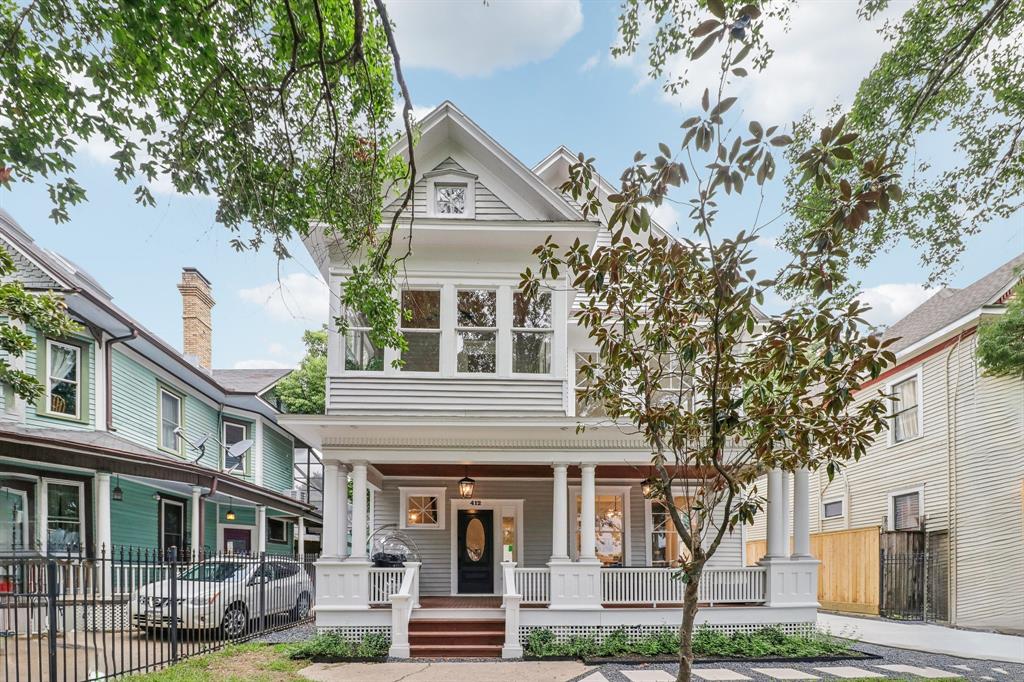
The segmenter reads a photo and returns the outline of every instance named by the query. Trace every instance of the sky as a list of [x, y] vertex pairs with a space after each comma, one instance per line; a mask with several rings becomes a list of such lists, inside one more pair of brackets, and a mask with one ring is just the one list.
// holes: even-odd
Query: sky
[[[638, 150], [655, 150], [659, 141], [678, 146], [681, 125], [703, 88], [695, 72], [693, 92], [672, 98], [647, 77], [643, 57], [613, 60], [608, 49], [616, 41], [618, 2], [560, 0], [388, 0], [416, 112], [424, 113], [448, 98], [530, 167], [560, 144], [594, 157], [601, 173], [613, 182]], [[93, 275], [125, 310], [176, 347], [181, 343], [181, 303], [176, 286], [183, 266], [196, 267], [213, 282], [216, 305], [213, 312], [215, 368], [293, 366], [302, 356], [301, 332], [327, 321], [327, 292], [301, 243], [292, 244], [292, 258], [279, 262], [270, 251], [237, 253], [230, 247], [231, 233], [215, 221], [215, 202], [207, 197], [184, 197], [167, 187], [156, 186], [156, 208], [136, 205], [130, 188], [114, 180], [109, 148], [91, 141], [78, 154], [78, 181], [87, 189], [90, 201], [71, 209], [71, 223], [56, 225], [47, 218], [51, 208], [44, 184], [11, 186], [13, 191], [0, 191], [0, 203], [40, 244], [62, 254]], [[740, 119], [755, 110], [760, 121], [790, 122], [809, 109], [820, 112], [836, 100], [846, 104], [885, 46], [872, 25], [855, 20], [856, 0], [806, 0], [795, 10], [789, 31], [774, 28], [768, 33], [777, 51], [766, 73], [749, 78], [739, 93], [743, 108], [734, 114]], [[913, 249], [903, 243], [854, 274], [864, 286], [863, 298], [875, 307], [870, 319], [882, 325], [896, 321], [928, 297], [927, 274]], [[948, 277], [951, 286], [965, 286], [1024, 250], [1024, 216], [991, 225], [969, 241], [967, 251]], [[785, 220], [768, 227], [758, 248], [758, 269], [769, 274], [785, 257], [771, 242]], [[723, 219], [741, 224], [750, 219], [750, 200], [723, 210]], [[655, 216], [665, 225], [687, 231], [680, 212], [668, 204]], [[767, 195], [767, 205], [780, 204], [783, 195], [777, 189]]]

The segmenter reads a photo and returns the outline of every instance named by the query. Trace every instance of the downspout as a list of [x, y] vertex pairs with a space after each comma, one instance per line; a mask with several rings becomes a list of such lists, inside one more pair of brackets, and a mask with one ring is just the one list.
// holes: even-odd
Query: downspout
[[111, 348], [113, 344], [133, 339], [137, 337], [137, 330], [132, 329], [131, 333], [120, 337], [112, 337], [103, 341], [105, 380], [106, 389], [105, 394], [105, 404], [106, 428], [109, 433], [117, 431], [113, 424], [113, 411], [112, 407], [113, 401], [112, 378], [112, 355]]
[[[957, 540], [956, 446], [956, 403], [958, 396], [961, 364], [958, 350], [967, 330], [963, 330], [958, 336], [956, 341], [946, 355], [945, 364], [947, 435], [947, 521], [948, 528], [947, 553], [948, 574], [947, 599], [949, 606], [949, 623], [955, 625], [957, 606], [956, 602], [957, 588], [957, 554], [956, 550]], [[956, 354], [956, 374], [952, 394], [950, 392], [950, 363], [955, 352]]]
[[213, 481], [208, 492], [200, 495], [200, 507], [199, 514], [200, 518], [199, 531], [199, 548], [205, 547], [205, 507], [206, 501], [216, 493], [219, 481], [219, 476], [213, 476]]

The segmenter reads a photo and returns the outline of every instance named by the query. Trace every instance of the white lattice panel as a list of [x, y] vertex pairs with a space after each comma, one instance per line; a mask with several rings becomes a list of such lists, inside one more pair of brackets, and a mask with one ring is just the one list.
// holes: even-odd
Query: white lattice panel
[[[575, 637], [592, 637], [599, 641], [617, 630], [623, 630], [629, 639], [639, 639], [645, 636], [661, 632], [667, 629], [664, 625], [641, 625], [625, 627], [610, 625], [606, 626], [594, 625], [560, 625], [556, 626], [521, 626], [520, 631], [520, 644], [525, 646], [530, 633], [535, 630], [550, 630], [558, 640], [565, 640]], [[789, 635], [809, 634], [815, 631], [815, 623], [781, 623], [777, 624], [709, 624], [698, 626], [728, 634], [738, 632], [752, 633], [767, 627], [774, 627]]]
[[345, 625], [341, 626], [317, 626], [317, 634], [336, 633], [342, 635], [344, 638], [353, 641], [360, 641], [365, 635], [372, 634], [379, 634], [387, 636], [390, 640], [391, 630], [390, 626], [372, 626]]

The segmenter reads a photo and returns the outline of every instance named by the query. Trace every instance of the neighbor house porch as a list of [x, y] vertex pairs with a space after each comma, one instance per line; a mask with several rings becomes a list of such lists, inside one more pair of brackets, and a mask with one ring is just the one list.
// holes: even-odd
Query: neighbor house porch
[[[659, 502], [644, 497], [641, 482], [651, 473], [643, 458], [623, 465], [623, 454], [594, 456], [592, 462], [547, 452], [548, 463], [521, 462], [539, 453], [517, 453], [520, 463], [463, 464], [474, 455], [447, 462], [368, 461], [334, 456], [325, 450], [324, 552], [318, 564], [317, 628], [359, 634], [371, 631], [390, 633], [393, 656], [416, 655], [417, 628], [428, 622], [502, 623], [501, 656], [517, 657], [530, 630], [549, 629], [561, 636], [607, 633], [622, 627], [638, 632], [678, 627], [684, 584], [676, 571], [684, 549]], [[700, 579], [700, 622], [726, 631], [776, 625], [791, 631], [811, 628], [816, 616], [817, 562], [809, 556], [807, 473], [787, 475], [777, 471], [768, 476], [770, 552], [757, 566], [746, 566], [744, 529], [729, 533]], [[376, 566], [368, 538], [382, 527], [402, 535], [415, 546], [415, 560], [398, 567]], [[787, 553], [784, 540], [793, 531], [793, 551]], [[350, 508], [343, 494], [351, 480], [352, 500]]]

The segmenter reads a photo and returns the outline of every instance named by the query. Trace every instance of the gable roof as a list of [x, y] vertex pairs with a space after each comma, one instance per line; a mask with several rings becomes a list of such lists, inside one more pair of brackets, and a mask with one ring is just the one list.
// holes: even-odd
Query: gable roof
[[888, 328], [883, 335], [883, 339], [899, 338], [889, 349], [897, 353], [940, 331], [964, 317], [987, 305], [995, 304], [1004, 294], [1021, 280], [1024, 268], [1024, 254], [1020, 254], [975, 282], [963, 289], [943, 288], [903, 318]]
[[255, 369], [213, 369], [212, 373], [215, 380], [229, 392], [242, 393], [261, 394], [293, 370], [289, 368], [257, 368]]

